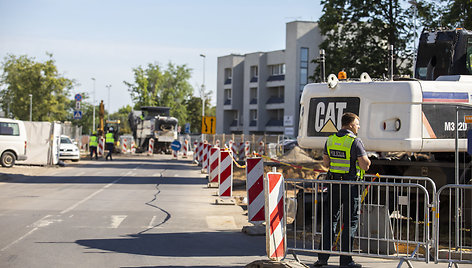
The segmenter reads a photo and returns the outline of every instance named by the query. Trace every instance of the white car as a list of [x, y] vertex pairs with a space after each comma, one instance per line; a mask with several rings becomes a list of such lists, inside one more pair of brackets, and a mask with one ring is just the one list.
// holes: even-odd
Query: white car
[[8, 168], [14, 165], [16, 160], [26, 160], [27, 158], [26, 154], [27, 148], [27, 136], [25, 126], [23, 121], [15, 120], [4, 118], [0, 118], [0, 164], [4, 167]]
[[77, 146], [76, 142], [73, 142], [68, 136], [62, 135], [61, 136], [61, 137], [59, 149], [59, 159], [62, 160], [71, 160], [75, 162], [79, 161], [80, 159], [80, 152], [78, 147]]

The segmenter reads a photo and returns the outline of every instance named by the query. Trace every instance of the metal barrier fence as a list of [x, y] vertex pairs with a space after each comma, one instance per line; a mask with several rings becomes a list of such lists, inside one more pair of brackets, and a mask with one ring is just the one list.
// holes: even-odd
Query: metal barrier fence
[[450, 267], [454, 264], [457, 268], [457, 263], [472, 263], [472, 210], [472, 185], [445, 185], [439, 189], [435, 201], [437, 211], [435, 215], [435, 225], [437, 228], [435, 250], [435, 263], [442, 262], [448, 262]]
[[[313, 180], [299, 179], [285, 179], [285, 184], [287, 203], [285, 215], [287, 215], [287, 250], [293, 253], [296, 258], [296, 252], [305, 252], [397, 259], [401, 262], [412, 260], [430, 262], [430, 249], [433, 244], [430, 234], [432, 227], [430, 220], [432, 203], [427, 188], [434, 192], [434, 184], [429, 178], [415, 177], [378, 177], [368, 176], [366, 180], [362, 181]], [[349, 230], [355, 230], [351, 233], [353, 240], [348, 239]], [[358, 214], [355, 204], [360, 208]], [[350, 222], [357, 219], [359, 223]], [[297, 209], [289, 209], [290, 205]], [[349, 229], [351, 223], [353, 227]]]

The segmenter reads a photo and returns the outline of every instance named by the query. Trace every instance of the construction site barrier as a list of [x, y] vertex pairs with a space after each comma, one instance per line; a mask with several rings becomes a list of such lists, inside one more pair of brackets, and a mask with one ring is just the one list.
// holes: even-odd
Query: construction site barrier
[[286, 257], [287, 249], [286, 239], [287, 235], [286, 230], [287, 226], [286, 225], [285, 198], [284, 179], [282, 173], [273, 172], [269, 172], [264, 182], [264, 190], [266, 198], [265, 205], [266, 209], [265, 213], [266, 227], [266, 248], [267, 256], [272, 260], [279, 261]]
[[[297, 252], [306, 252], [383, 258], [388, 259], [398, 259], [400, 263], [407, 262], [411, 265], [410, 260], [429, 262], [431, 249], [433, 242], [430, 234], [431, 226], [431, 214], [432, 208], [427, 188], [417, 183], [400, 182], [413, 179], [406, 177], [402, 178], [396, 177], [397, 182], [359, 181], [286, 179], [285, 184], [287, 203], [295, 204], [296, 209], [288, 212], [288, 206], [284, 207], [287, 215], [287, 251], [292, 252], [295, 257]], [[343, 245], [342, 235], [350, 230], [351, 217], [358, 217], [358, 228], [354, 234], [352, 242], [348, 239], [350, 245]], [[341, 210], [354, 208], [358, 204], [360, 214], [347, 213], [349, 219], [343, 218]], [[331, 229], [331, 238], [322, 239], [325, 228]], [[351, 201], [353, 196], [357, 200], [356, 204], [345, 203]], [[377, 176], [371, 176], [372, 180], [380, 178]], [[342, 207], [338, 213], [337, 207]]]
[[222, 150], [220, 151], [219, 174], [219, 196], [222, 197], [230, 197], [232, 196], [233, 164], [232, 156], [230, 151]]
[[198, 156], [197, 160], [200, 167], [202, 165], [203, 155], [204, 148], [204, 144], [203, 142], [199, 142], [198, 152]]
[[189, 143], [187, 139], [185, 139], [183, 145], [183, 153], [182, 158], [187, 158], [188, 150], [188, 145]]
[[202, 168], [201, 172], [204, 173], [208, 174], [208, 155], [209, 151], [210, 145], [211, 144], [205, 143], [203, 147], [202, 160]]
[[121, 144], [121, 148], [122, 146], [121, 151], [123, 153], [127, 153], [128, 151], [128, 140], [125, 138], [123, 138]]
[[472, 264], [472, 210], [472, 185], [446, 185], [440, 188], [436, 196], [436, 201], [435, 226], [437, 226], [435, 252], [435, 263], [441, 262], [445, 262], [449, 263], [448, 268], [453, 265], [457, 267], [457, 264]]
[[149, 155], [153, 155], [154, 147], [154, 140], [155, 139], [151, 138], [149, 140], [148, 150], [147, 154]]
[[218, 183], [219, 179], [219, 163], [220, 149], [216, 147], [212, 147], [210, 150], [210, 156], [209, 160], [210, 164], [209, 165], [210, 169], [209, 176], [209, 183]]
[[259, 224], [265, 221], [265, 209], [263, 179], [264, 175], [263, 164], [262, 158], [258, 157], [256, 158], [248, 158], [246, 164], [246, 185], [248, 204], [248, 221], [254, 224]]
[[99, 137], [98, 152], [98, 156], [101, 157], [104, 155], [105, 143], [105, 139], [103, 137]]

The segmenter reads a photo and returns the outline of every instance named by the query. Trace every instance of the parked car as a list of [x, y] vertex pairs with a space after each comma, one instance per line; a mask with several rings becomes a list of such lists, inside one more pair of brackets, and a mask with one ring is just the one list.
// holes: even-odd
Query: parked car
[[23, 121], [15, 120], [4, 118], [0, 118], [0, 162], [3, 167], [10, 167], [14, 166], [16, 160], [26, 160], [27, 140], [26, 129]]
[[62, 160], [71, 160], [75, 162], [79, 161], [80, 159], [80, 151], [77, 145], [77, 143], [72, 141], [68, 136], [62, 135], [61, 136], [59, 150], [59, 159]]

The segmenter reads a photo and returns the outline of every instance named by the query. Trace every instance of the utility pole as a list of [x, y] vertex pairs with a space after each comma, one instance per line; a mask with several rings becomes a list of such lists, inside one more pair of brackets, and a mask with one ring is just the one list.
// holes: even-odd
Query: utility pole
[[96, 82], [95, 78], [92, 77], [91, 80], [93, 80], [93, 125], [92, 134], [94, 130], [95, 131], [96, 131], [95, 122], [95, 80]]
[[111, 105], [110, 98], [110, 91], [111, 85], [109, 84], [110, 85], [106, 85], [106, 86], [108, 90], [108, 112], [107, 119], [110, 120]]
[[[202, 105], [202, 122], [203, 122], [205, 114], [205, 61], [206, 57], [204, 54], [200, 54], [200, 55], [203, 59], [203, 80], [201, 89]], [[204, 135], [202, 130], [202, 142], [203, 142], [205, 138], [205, 133]]]

